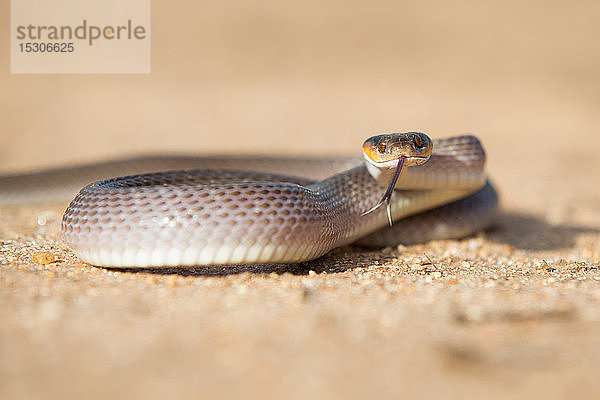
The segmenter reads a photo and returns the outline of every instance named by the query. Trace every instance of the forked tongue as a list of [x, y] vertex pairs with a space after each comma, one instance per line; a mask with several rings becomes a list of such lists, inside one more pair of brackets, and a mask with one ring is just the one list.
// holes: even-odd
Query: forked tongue
[[392, 226], [391, 207], [391, 197], [397, 181], [405, 161], [405, 157], [401, 156], [395, 169], [392, 177], [386, 191], [381, 199], [375, 206], [368, 210], [362, 213], [361, 216], [367, 215], [381, 207], [385, 202], [388, 219], [388, 222], [390, 227]]

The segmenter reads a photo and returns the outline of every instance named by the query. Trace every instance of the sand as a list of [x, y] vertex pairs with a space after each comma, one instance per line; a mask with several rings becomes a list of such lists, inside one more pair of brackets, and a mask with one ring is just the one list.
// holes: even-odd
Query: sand
[[[376, 250], [347, 246], [317, 260], [296, 265], [193, 268], [154, 270], [111, 270], [85, 265], [56, 239], [64, 203], [0, 207], [0, 398], [161, 398], [168, 397], [235, 398], [597, 398], [600, 356], [600, 133], [600, 53], [597, 3], [530, 2], [361, 3], [340, 4], [251, 2], [236, 4], [173, 2], [153, 3], [151, 75], [11, 75], [6, 68], [0, 75], [0, 172], [8, 173], [144, 153], [181, 152], [203, 153], [354, 154], [366, 136], [383, 131], [421, 130], [433, 137], [472, 133], [480, 137], [489, 155], [489, 172], [501, 195], [502, 213], [492, 229], [467, 238]], [[9, 24], [8, 1], [3, 2], [2, 22]], [[7, 56], [9, 43], [6, 32], [0, 38]]]

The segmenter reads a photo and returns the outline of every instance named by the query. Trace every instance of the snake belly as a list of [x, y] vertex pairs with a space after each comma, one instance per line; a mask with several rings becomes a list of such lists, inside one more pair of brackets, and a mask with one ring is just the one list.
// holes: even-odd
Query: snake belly
[[[222, 169], [185, 170], [132, 175], [100, 181], [84, 187], [70, 204], [64, 214], [61, 227], [62, 240], [84, 261], [94, 265], [142, 267], [299, 262], [319, 257], [334, 248], [351, 243], [387, 225], [387, 217], [384, 209], [365, 215], [361, 215], [379, 200], [385, 188], [371, 176], [363, 164], [319, 181], [275, 174]], [[401, 218], [451, 202], [469, 195], [483, 186], [486, 181], [484, 172], [485, 154], [478, 140], [471, 136], [435, 140], [434, 154], [426, 164], [403, 171], [401, 178], [392, 197], [391, 211], [397, 226], [402, 226]]]

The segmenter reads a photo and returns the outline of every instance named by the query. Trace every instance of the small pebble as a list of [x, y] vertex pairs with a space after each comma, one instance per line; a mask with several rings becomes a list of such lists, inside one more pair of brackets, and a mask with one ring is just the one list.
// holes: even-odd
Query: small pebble
[[37, 218], [37, 224], [41, 226], [42, 226], [46, 225], [47, 221], [47, 217], [44, 215], [38, 215]]
[[37, 251], [33, 256], [33, 261], [37, 264], [44, 265], [49, 264], [55, 261], [55, 257], [53, 253], [46, 251]]

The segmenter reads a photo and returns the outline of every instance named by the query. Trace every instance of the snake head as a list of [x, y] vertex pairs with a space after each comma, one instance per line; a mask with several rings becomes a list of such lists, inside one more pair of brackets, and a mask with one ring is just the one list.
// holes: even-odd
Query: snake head
[[397, 133], [385, 134], [374, 136], [366, 140], [363, 145], [363, 153], [367, 163], [372, 164], [378, 168], [394, 169], [400, 158], [405, 158], [405, 166], [413, 166], [420, 165], [426, 162], [431, 155], [433, 148], [433, 143], [429, 137], [423, 133], [415, 132], [410, 132], [406, 133]]
[[432, 154], [433, 146], [432, 140], [426, 134], [415, 132], [409, 132], [407, 133], [397, 133], [385, 134], [374, 136], [366, 140], [363, 145], [363, 154], [366, 166], [371, 176], [384, 185], [388, 184], [392, 177], [400, 159], [404, 159], [404, 166], [408, 167], [420, 165], [426, 162]]
[[425, 163], [431, 155], [433, 148], [433, 144], [430, 138], [426, 134], [415, 132], [410, 132], [406, 133], [400, 133], [386, 134], [374, 136], [366, 140], [363, 145], [363, 153], [369, 173], [377, 180], [381, 183], [388, 186], [381, 200], [372, 208], [362, 213], [363, 216], [371, 213], [379, 208], [383, 205], [386, 205], [388, 220], [390, 227], [392, 224], [392, 220], [390, 204], [392, 194], [403, 167], [406, 166], [416, 166]]

